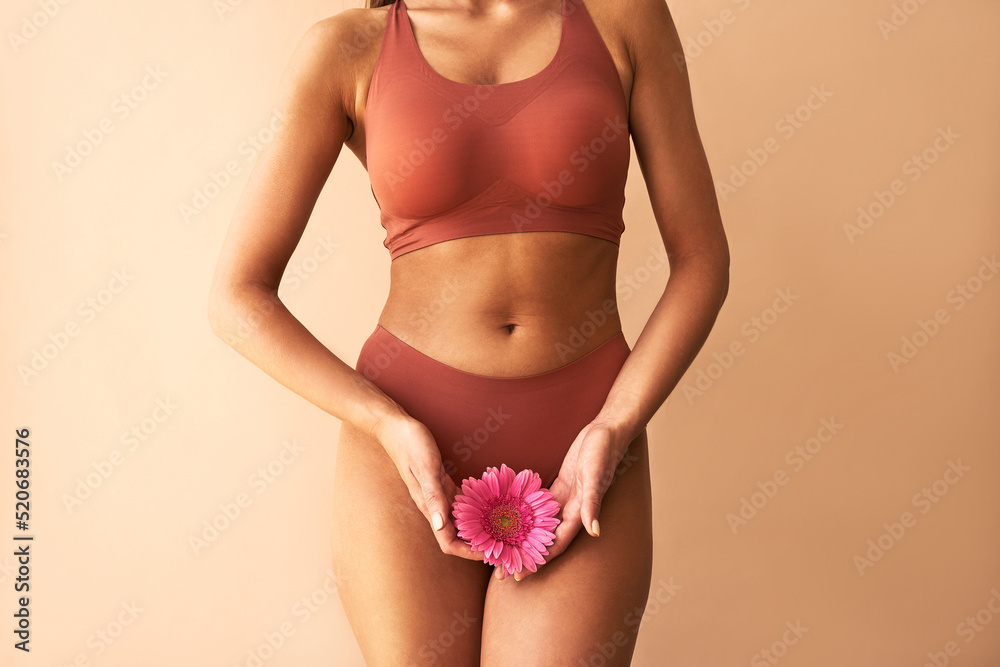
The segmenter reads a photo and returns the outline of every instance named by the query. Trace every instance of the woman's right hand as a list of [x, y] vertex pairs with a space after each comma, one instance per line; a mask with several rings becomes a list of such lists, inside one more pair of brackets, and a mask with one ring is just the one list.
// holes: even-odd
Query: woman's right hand
[[444, 553], [482, 562], [485, 557], [483, 551], [475, 551], [463, 540], [458, 537], [456, 528], [451, 518], [451, 505], [458, 491], [454, 482], [445, 470], [437, 444], [429, 429], [422, 423], [402, 412], [401, 415], [383, 418], [373, 429], [372, 434], [391, 458], [405, 484], [414, 503], [430, 524], [440, 547]]

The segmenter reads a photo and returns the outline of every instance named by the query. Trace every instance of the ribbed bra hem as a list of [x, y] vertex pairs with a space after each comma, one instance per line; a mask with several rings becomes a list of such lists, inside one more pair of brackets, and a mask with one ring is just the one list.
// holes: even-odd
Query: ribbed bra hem
[[558, 229], [536, 229], [532, 230], [510, 231], [499, 231], [464, 234], [460, 236], [450, 236], [436, 240], [422, 242], [414, 247], [398, 246], [392, 248], [391, 244], [386, 246], [390, 254], [390, 260], [394, 260], [404, 255], [424, 248], [458, 239], [488, 236], [547, 232], [557, 232], [570, 233], [606, 241], [620, 247], [620, 241], [618, 237], [601, 235], [580, 230]]

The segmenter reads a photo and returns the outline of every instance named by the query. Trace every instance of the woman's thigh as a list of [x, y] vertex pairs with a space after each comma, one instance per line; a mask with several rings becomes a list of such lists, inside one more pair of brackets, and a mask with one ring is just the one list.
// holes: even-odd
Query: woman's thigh
[[491, 580], [485, 602], [482, 657], [482, 667], [495, 667], [514, 664], [525, 667], [553, 667], [597, 664], [612, 667], [630, 664], [639, 624], [649, 592], [652, 569], [651, 497], [646, 432], [630, 446], [618, 470], [615, 480], [605, 495], [599, 517], [602, 534], [595, 539], [582, 530], [563, 553], [520, 582], [508, 577], [501, 581]]
[[479, 666], [484, 598], [492, 568], [482, 563], [442, 553], [426, 519], [417, 509], [391, 460], [378, 443], [346, 422], [341, 427], [334, 484], [333, 557], [340, 598], [368, 667], [406, 667], [428, 665], [463, 667]]

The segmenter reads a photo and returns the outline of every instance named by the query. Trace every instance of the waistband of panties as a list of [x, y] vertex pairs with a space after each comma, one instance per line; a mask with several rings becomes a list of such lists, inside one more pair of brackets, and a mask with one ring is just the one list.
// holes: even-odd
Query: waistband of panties
[[545, 387], [554, 384], [565, 385], [592, 380], [595, 373], [617, 372], [631, 351], [625, 339], [624, 332], [620, 331], [596, 347], [570, 362], [550, 370], [535, 374], [518, 376], [490, 376], [465, 371], [441, 362], [418, 350], [378, 324], [369, 340], [383, 338], [401, 346], [403, 352], [391, 362], [404, 364], [406, 369], [416, 374], [426, 374], [437, 382], [443, 381], [471, 387], [490, 385], [491, 390], [503, 389], [520, 390]]

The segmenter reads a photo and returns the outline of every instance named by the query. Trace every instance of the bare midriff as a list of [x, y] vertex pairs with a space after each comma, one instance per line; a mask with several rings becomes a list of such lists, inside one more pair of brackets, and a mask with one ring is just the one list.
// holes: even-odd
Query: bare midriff
[[401, 255], [392, 262], [390, 291], [378, 323], [412, 347], [442, 363], [467, 372], [496, 377], [511, 377], [540, 373], [571, 363], [621, 331], [616, 298], [616, 270], [619, 247], [609, 241], [579, 234], [563, 232], [523, 232], [452, 239]]

